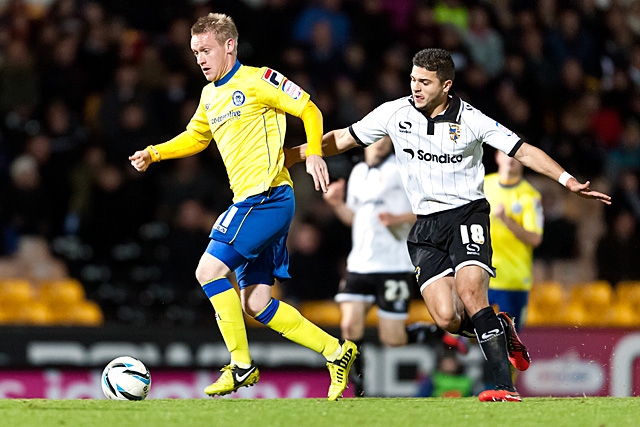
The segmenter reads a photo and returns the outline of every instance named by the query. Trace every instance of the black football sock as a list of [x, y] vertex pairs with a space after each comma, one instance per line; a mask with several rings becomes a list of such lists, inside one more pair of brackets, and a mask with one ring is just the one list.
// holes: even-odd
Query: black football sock
[[462, 320], [459, 329], [452, 333], [459, 335], [464, 336], [468, 338], [476, 338], [476, 333], [474, 325], [471, 318], [465, 313], [465, 315]]
[[356, 344], [359, 354], [354, 361], [351, 369], [349, 374], [351, 382], [354, 387], [354, 393], [355, 397], [364, 397], [364, 357], [363, 350], [364, 339], [352, 341]]
[[471, 319], [475, 327], [477, 339], [488, 365], [492, 379], [496, 389], [515, 391], [511, 377], [510, 364], [507, 354], [506, 337], [503, 327], [492, 308], [488, 306], [482, 309], [474, 315]]
[[406, 330], [407, 334], [407, 343], [412, 344], [416, 343], [421, 344], [436, 345], [440, 343], [445, 332], [434, 323], [418, 322], [407, 326]]

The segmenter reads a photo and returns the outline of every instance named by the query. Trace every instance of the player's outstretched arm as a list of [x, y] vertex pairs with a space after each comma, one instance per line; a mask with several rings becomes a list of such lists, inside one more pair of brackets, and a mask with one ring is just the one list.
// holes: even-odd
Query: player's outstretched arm
[[[187, 157], [200, 152], [208, 146], [211, 140], [210, 136], [203, 136], [196, 132], [191, 132], [185, 131], [175, 137], [169, 141], [156, 145], [150, 145], [143, 150], [137, 151], [128, 158], [135, 169], [141, 172], [145, 172], [151, 163], [158, 162], [162, 160]], [[196, 135], [201, 137], [199, 140]]]
[[[300, 116], [304, 124], [307, 142], [305, 150], [303, 154], [305, 158], [307, 173], [313, 177], [315, 190], [321, 190], [326, 194], [329, 183], [329, 177], [328, 168], [323, 158], [322, 142], [323, 120], [321, 112], [313, 102], [309, 100], [301, 111]], [[287, 165], [285, 152], [285, 167]]]
[[590, 189], [590, 181], [583, 183], [578, 182], [574, 177], [570, 177], [567, 182], [566, 187], [571, 191], [582, 197], [591, 199], [595, 199], [600, 201], [608, 205], [611, 205], [611, 198], [609, 195]]
[[312, 176], [314, 183], [314, 187], [316, 191], [322, 190], [323, 193], [326, 193], [330, 182], [329, 174], [327, 165], [321, 155], [307, 155], [306, 162], [306, 172]]
[[[316, 190], [322, 189], [324, 193], [329, 182], [328, 170], [323, 170], [314, 166], [310, 167], [307, 157], [307, 153], [308, 143], [288, 149], [284, 149], [285, 157], [285, 166], [288, 168], [297, 162], [307, 161], [307, 172], [313, 177]], [[355, 139], [352, 137], [347, 128], [330, 131], [323, 136], [322, 141], [322, 152], [324, 156], [332, 156], [343, 152], [358, 145]], [[325, 183], [325, 187], [321, 187], [320, 183]], [[308, 156], [312, 158], [317, 156]]]
[[571, 191], [576, 194], [584, 198], [599, 200], [607, 205], [611, 205], [611, 196], [591, 189], [589, 181], [581, 183], [567, 172], [553, 159], [541, 150], [527, 143], [523, 143], [514, 156], [520, 162], [531, 169], [550, 178], [558, 181]]
[[412, 211], [408, 211], [400, 214], [393, 214], [389, 212], [381, 212], [377, 215], [380, 221], [385, 227], [391, 227], [396, 225], [405, 223], [409, 224], [413, 224], [416, 220], [416, 215]]
[[354, 213], [346, 203], [345, 199], [346, 193], [346, 182], [342, 177], [336, 181], [330, 184], [329, 185], [327, 191], [323, 195], [324, 200], [331, 206], [338, 219], [346, 226], [351, 227], [353, 224]]

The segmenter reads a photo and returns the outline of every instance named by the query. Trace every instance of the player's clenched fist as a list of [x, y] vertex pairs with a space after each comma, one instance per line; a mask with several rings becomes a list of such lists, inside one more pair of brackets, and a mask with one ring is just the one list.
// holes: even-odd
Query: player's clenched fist
[[332, 206], [337, 206], [345, 203], [345, 190], [346, 184], [344, 179], [342, 177], [336, 181], [328, 185], [327, 192], [323, 193], [324, 200], [328, 202]]
[[147, 150], [139, 150], [141, 151], [136, 151], [133, 155], [129, 156], [130, 163], [136, 170], [140, 172], [144, 172], [152, 162], [151, 156]]

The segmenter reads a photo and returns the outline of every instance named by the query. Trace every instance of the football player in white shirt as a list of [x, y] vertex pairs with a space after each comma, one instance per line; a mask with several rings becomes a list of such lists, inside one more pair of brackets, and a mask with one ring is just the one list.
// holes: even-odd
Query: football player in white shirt
[[335, 300], [340, 305], [342, 338], [356, 343], [361, 354], [353, 364], [351, 380], [355, 388], [354, 393], [356, 397], [364, 396], [364, 361], [362, 349], [367, 313], [376, 304], [378, 308], [378, 333], [380, 341], [385, 346], [394, 347], [418, 342], [453, 347], [463, 352], [467, 351], [465, 344], [435, 325], [421, 322], [414, 324], [407, 330], [408, 307], [416, 283], [413, 266], [407, 250], [407, 237], [416, 217], [412, 210], [403, 187], [390, 138], [386, 137], [364, 150], [364, 160], [354, 166], [348, 180], [340, 179], [330, 184], [324, 198], [341, 222], [352, 229], [352, 248], [347, 259], [346, 274], [341, 282]]
[[[329, 157], [359, 145], [368, 146], [388, 134], [394, 144], [403, 184], [417, 219], [408, 237], [408, 246], [423, 298], [431, 315], [440, 327], [452, 333], [475, 334], [492, 373], [495, 389], [482, 391], [478, 396], [481, 401], [522, 401], [511, 380], [509, 361], [520, 370], [528, 369], [530, 362], [528, 352], [517, 336], [514, 323], [507, 313], [495, 314], [488, 301], [489, 278], [496, 275], [491, 260], [492, 252], [489, 231], [489, 205], [483, 193], [484, 167], [482, 163], [483, 143], [488, 144], [514, 157], [527, 167], [560, 183], [577, 195], [610, 204], [610, 196], [591, 189], [589, 181], [581, 183], [541, 150], [523, 141], [511, 131], [462, 100], [451, 91], [455, 73], [453, 60], [446, 50], [429, 47], [414, 55], [410, 77], [411, 96], [384, 103], [351, 127], [327, 132], [323, 138], [323, 154]], [[305, 145], [286, 151], [286, 165], [291, 165], [305, 158]], [[326, 191], [330, 177], [309, 169], [317, 190]]]

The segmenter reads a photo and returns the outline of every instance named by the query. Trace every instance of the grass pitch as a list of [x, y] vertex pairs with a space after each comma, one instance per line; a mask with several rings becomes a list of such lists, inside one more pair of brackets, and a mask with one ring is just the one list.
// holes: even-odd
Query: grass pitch
[[331, 402], [321, 399], [156, 399], [137, 402], [97, 400], [0, 399], [0, 423], [5, 427], [50, 427], [54, 426], [129, 427], [151, 426], [155, 427], [182, 426], [270, 427], [274, 426], [299, 427], [348, 427], [442, 426], [453, 427], [542, 426], [546, 427], [565, 426], [607, 427], [640, 425], [640, 400], [636, 398], [526, 398], [523, 403], [481, 403], [475, 397], [456, 399], [432, 398], [380, 398], [342, 399], [337, 402]]

